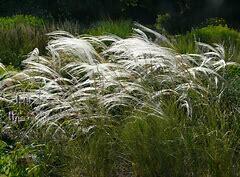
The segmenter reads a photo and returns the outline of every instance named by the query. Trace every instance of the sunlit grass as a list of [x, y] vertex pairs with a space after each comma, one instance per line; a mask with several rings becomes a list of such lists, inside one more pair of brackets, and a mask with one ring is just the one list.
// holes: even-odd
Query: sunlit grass
[[[2, 92], [1, 99], [7, 101], [11, 104], [28, 104], [30, 113], [22, 117], [32, 120], [24, 137], [28, 141], [45, 145], [38, 157], [43, 171], [50, 175], [103, 177], [107, 176], [152, 177], [159, 176], [168, 177], [191, 176], [202, 177], [234, 177], [239, 175], [240, 171], [239, 137], [240, 121], [239, 99], [232, 99], [238, 96], [239, 64], [231, 61], [239, 61], [227, 56], [224, 46], [220, 44], [208, 44], [197, 42], [187, 48], [178, 47], [172, 39], [168, 39], [160, 34], [141, 25], [137, 25], [132, 36], [126, 37], [125, 32], [119, 36], [107, 34], [102, 35], [102, 28], [97, 36], [82, 35], [78, 37], [63, 31], [56, 31], [48, 34], [50, 40], [47, 45], [48, 55], [42, 55], [36, 47], [23, 62], [24, 69], [2, 80], [0, 88]], [[189, 45], [183, 42], [184, 47]], [[6, 69], [2, 64], [2, 70]]]
[[131, 35], [133, 31], [132, 30], [133, 25], [132, 21], [128, 20], [110, 21], [112, 20], [106, 20], [93, 24], [90, 29], [85, 32], [91, 35], [97, 35], [97, 36], [101, 35], [105, 35], [112, 34], [116, 35], [120, 37], [127, 37]]

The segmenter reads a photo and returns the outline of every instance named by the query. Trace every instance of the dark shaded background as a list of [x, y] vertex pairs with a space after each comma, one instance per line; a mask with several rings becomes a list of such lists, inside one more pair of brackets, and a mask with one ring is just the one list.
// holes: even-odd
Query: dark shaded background
[[107, 18], [112, 19], [129, 18], [144, 24], [151, 24], [155, 23], [157, 15], [168, 13], [172, 16], [171, 21], [173, 32], [183, 32], [188, 30], [193, 27], [198, 25], [208, 18], [213, 17], [221, 17], [225, 19], [231, 27], [238, 28], [239, 24], [240, 10], [239, 11], [240, 4], [240, 0], [0, 0], [0, 16], [9, 16], [17, 14], [29, 14], [57, 20], [68, 19], [78, 20], [83, 23], [90, 23]]

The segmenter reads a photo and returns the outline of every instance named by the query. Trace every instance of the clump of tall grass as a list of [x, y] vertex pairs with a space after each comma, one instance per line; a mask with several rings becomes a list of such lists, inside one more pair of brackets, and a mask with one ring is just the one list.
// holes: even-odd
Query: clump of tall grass
[[239, 172], [239, 126], [239, 109], [235, 104], [229, 105], [231, 109], [225, 109], [223, 96], [228, 85], [225, 79], [225, 74], [230, 66], [237, 67], [238, 63], [228, 62], [223, 45], [210, 45], [203, 43], [197, 43], [198, 53], [184, 54], [178, 52], [167, 38], [139, 24], [134, 35], [124, 39], [115, 35], [97, 36], [75, 36], [63, 31], [57, 31], [47, 34], [51, 38], [46, 48], [48, 52], [48, 56], [41, 56], [38, 49], [34, 49], [23, 62], [24, 70], [9, 78], [5, 79], [1, 82], [2, 97], [10, 102], [14, 103], [17, 99], [19, 103], [27, 98], [31, 108], [31, 117], [33, 124], [29, 132], [33, 131], [35, 126], [48, 127], [46, 132], [52, 132], [51, 127], [58, 127], [52, 134], [53, 136], [68, 135], [68, 131], [64, 129], [66, 122], [71, 128], [76, 127], [75, 131], [70, 131], [70, 139], [59, 149], [55, 146], [56, 150], [63, 153], [71, 164], [66, 164], [68, 170], [71, 166], [72, 173], [65, 175], [108, 176], [121, 176], [125, 175], [145, 177], [150, 176], [199, 176], [238, 176]]
[[4, 17], [0, 18], [0, 39], [2, 42], [0, 46], [0, 61], [6, 65], [12, 65], [18, 68], [21, 68], [21, 63], [26, 57], [28, 53], [37, 47], [44, 55], [46, 51], [45, 47], [47, 44], [48, 39], [46, 34], [52, 31], [59, 30], [69, 31], [72, 34], [77, 35], [83, 33], [85, 30], [88, 34], [95, 35], [100, 35], [112, 33], [120, 36], [125, 37], [129, 36], [132, 32], [132, 25], [131, 21], [124, 20], [115, 22], [111, 21], [103, 21], [91, 26], [90, 28], [86, 30], [86, 26], [81, 25], [77, 22], [69, 21], [58, 22], [54, 21], [48, 21], [38, 17], [23, 15], [19, 15], [11, 17]]
[[190, 32], [184, 35], [179, 35], [175, 37], [175, 46], [178, 50], [179, 52], [184, 53], [193, 53], [197, 52], [197, 48], [195, 44], [195, 41], [199, 41], [211, 44], [217, 43], [223, 45], [225, 50], [226, 58], [231, 60], [232, 61], [238, 61], [239, 63], [239, 54], [240, 40], [240, 36], [239, 32], [226, 26], [222, 26], [220, 25], [218, 26], [209, 26], [197, 29], [194, 29]]
[[0, 38], [2, 42], [1, 41], [0, 52], [0, 61], [6, 65], [13, 65], [17, 67], [19, 67], [22, 61], [29, 51], [34, 49], [33, 45], [34, 46], [38, 46], [40, 49], [44, 49], [45, 43], [46, 45], [47, 38], [43, 38], [43, 34], [47, 32], [47, 31], [43, 29], [44, 22], [43, 19], [37, 18], [38, 17], [29, 16], [17, 15], [19, 16], [8, 17], [4, 17], [0, 18]]
[[34, 49], [34, 46], [38, 46], [40, 50], [44, 51], [44, 47], [47, 42], [47, 38], [43, 35], [48, 31], [44, 28], [40, 29], [39, 27], [34, 27], [23, 25], [18, 25], [13, 28], [7, 29], [0, 29], [0, 38], [2, 42], [1, 46], [0, 47], [0, 61], [6, 65], [13, 65], [16, 67], [20, 67], [21, 63], [21, 61], [25, 58], [29, 51]]
[[[157, 113], [163, 115], [162, 104], [165, 97], [169, 96], [174, 97], [181, 107], [185, 110], [189, 117], [191, 117], [195, 108], [201, 102], [203, 106], [213, 99], [220, 99], [224, 84], [224, 80], [221, 75], [226, 66], [236, 64], [232, 62], [226, 63], [224, 49], [221, 45], [212, 46], [198, 42], [199, 48], [202, 52], [198, 54], [179, 54], [175, 50], [160, 46], [156, 43], [152, 42], [143, 31], [136, 29], [136, 34], [130, 38], [124, 39], [115, 36], [83, 37], [75, 37], [68, 33], [61, 31], [54, 32], [49, 34], [51, 40], [48, 44], [47, 48], [49, 52], [49, 56], [45, 57], [39, 56], [39, 50], [35, 49], [23, 63], [26, 69], [16, 75], [14, 80], [17, 84], [12, 86], [15, 90], [19, 88], [19, 96], [29, 98], [35, 106], [35, 111], [37, 120], [43, 123], [64, 118], [85, 119], [87, 113], [91, 113], [92, 116], [98, 113], [97, 108], [103, 109], [108, 113], [117, 108], [125, 108], [138, 109], [146, 107], [152, 109]], [[35, 87], [22, 91], [21, 85], [27, 82], [32, 83]], [[160, 35], [154, 33], [159, 40], [166, 40]], [[91, 107], [95, 104], [95, 108]]]
[[7, 29], [12, 28], [19, 25], [20, 24], [25, 25], [36, 26], [40, 27], [44, 24], [44, 20], [40, 18], [34, 16], [28, 15], [15, 15], [17, 16], [7, 17], [1, 17], [0, 20], [0, 28], [4, 28]]
[[91, 25], [89, 29], [86, 30], [86, 33], [92, 35], [98, 35], [96, 36], [102, 35], [106, 35], [113, 34], [123, 38], [129, 37], [132, 33], [133, 32], [132, 29], [133, 25], [132, 21], [128, 20], [119, 20], [115, 21], [109, 20], [103, 20], [105, 21], [100, 21]]
[[18, 68], [21, 67], [21, 63], [26, 57], [28, 53], [37, 47], [40, 51], [44, 53], [48, 38], [45, 34], [55, 30], [65, 30], [69, 31], [74, 34], [79, 34], [81, 30], [79, 23], [74, 23], [69, 21], [65, 21], [61, 23], [59, 22], [49, 22], [43, 19], [32, 16], [17, 15], [12, 17], [4, 17], [0, 18], [0, 40], [2, 41], [0, 47], [0, 61], [6, 65], [12, 65]]

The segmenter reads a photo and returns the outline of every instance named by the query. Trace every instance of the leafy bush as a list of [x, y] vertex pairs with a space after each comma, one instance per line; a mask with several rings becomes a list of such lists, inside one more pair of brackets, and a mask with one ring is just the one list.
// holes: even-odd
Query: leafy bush
[[[0, 110], [0, 176], [17, 177], [26, 177], [39, 176], [41, 172], [41, 166], [37, 158], [37, 152], [39, 151], [38, 147], [32, 144], [25, 145], [22, 137], [25, 132], [24, 132], [27, 128], [20, 121], [20, 119], [15, 119], [5, 111], [10, 108], [2, 105], [3, 99], [0, 103], [3, 110]], [[23, 123], [27, 124], [26, 122]]]
[[198, 41], [207, 43], [211, 44], [216, 43], [223, 45], [225, 49], [226, 53], [225, 53], [227, 61], [228, 60], [240, 62], [240, 52], [239, 54], [240, 47], [240, 34], [238, 31], [231, 29], [226, 26], [208, 26], [203, 28], [197, 29], [195, 29], [185, 35], [181, 35], [177, 36], [176, 37], [175, 47], [178, 48], [179, 52], [184, 53], [195, 53], [197, 48], [196, 49], [195, 41]]
[[38, 176], [40, 173], [40, 169], [36, 164], [34, 154], [33, 147], [29, 146], [23, 146], [20, 142], [16, 143], [16, 145], [12, 146], [8, 144], [1, 140], [0, 141], [0, 175], [5, 175], [9, 177], [23, 177]]

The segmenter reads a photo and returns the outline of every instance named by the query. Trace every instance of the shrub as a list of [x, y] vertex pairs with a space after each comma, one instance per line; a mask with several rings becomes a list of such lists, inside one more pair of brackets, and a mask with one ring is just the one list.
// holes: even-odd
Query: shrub
[[[29, 128], [24, 126], [20, 120], [12, 117], [6, 112], [10, 108], [8, 104], [3, 104], [3, 99], [0, 102], [1, 107], [0, 114], [0, 176], [17, 177], [17, 176], [22, 177], [26, 177], [39, 176], [41, 171], [41, 166], [37, 158], [37, 152], [39, 151], [38, 147], [33, 144], [26, 145], [23, 139], [23, 135], [25, 130]], [[26, 121], [25, 124], [29, 124], [29, 122]]]
[[37, 166], [34, 157], [35, 159], [34, 149], [30, 146], [32, 145], [26, 146], [22, 145], [19, 141], [13, 146], [9, 145], [3, 141], [1, 139], [0, 141], [0, 175], [5, 175], [9, 177], [25, 177], [36, 176], [40, 175], [40, 170], [39, 166]]

